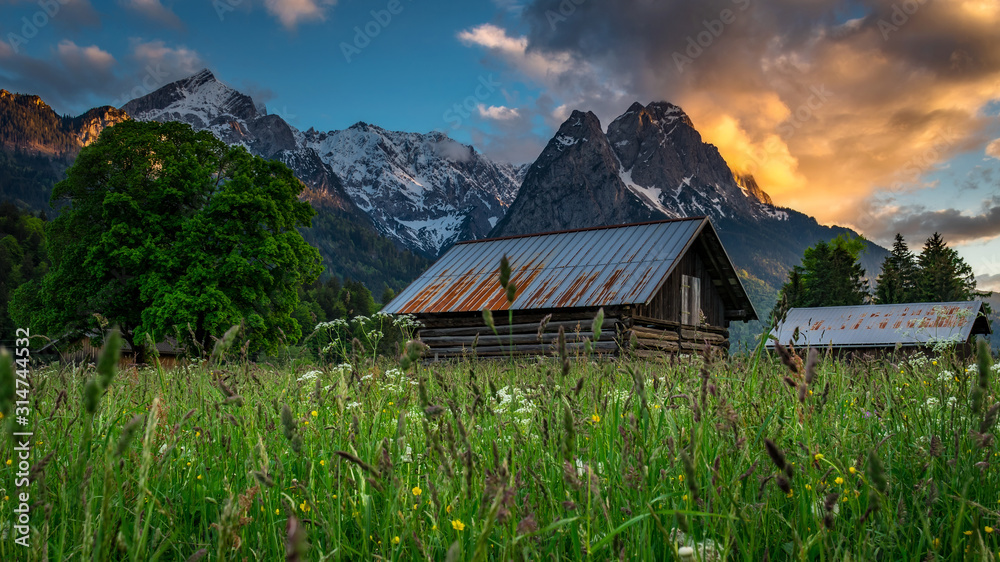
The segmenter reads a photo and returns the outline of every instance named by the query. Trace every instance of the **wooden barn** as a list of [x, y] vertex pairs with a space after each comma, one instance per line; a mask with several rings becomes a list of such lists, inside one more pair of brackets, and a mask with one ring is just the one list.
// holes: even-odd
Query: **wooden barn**
[[[553, 352], [559, 326], [565, 330], [569, 349], [580, 350], [593, 335], [590, 323], [601, 308], [605, 318], [599, 340], [590, 342], [594, 351], [603, 354], [633, 353], [642, 356], [657, 356], [667, 352], [727, 352], [729, 322], [754, 320], [758, 317], [712, 224], [707, 217], [691, 218], [495, 238], [458, 243], [385, 307], [387, 314], [413, 314], [423, 325], [419, 338], [430, 347], [429, 357], [438, 359], [474, 353], [480, 356], [502, 356], [510, 354], [548, 354]], [[505, 255], [512, 269], [511, 281], [518, 288], [511, 303], [500, 283], [499, 265]], [[482, 309], [492, 310], [497, 334], [486, 325]], [[548, 317], [542, 330], [539, 324]]]
[[870, 305], [800, 308], [791, 308], [773, 331], [766, 347], [773, 350], [775, 341], [785, 345], [792, 344], [795, 348], [815, 347], [829, 349], [838, 354], [867, 354], [893, 352], [899, 350], [905, 353], [923, 350], [940, 343], [950, 345], [961, 355], [972, 355], [975, 336], [992, 334], [982, 301], [959, 302]]

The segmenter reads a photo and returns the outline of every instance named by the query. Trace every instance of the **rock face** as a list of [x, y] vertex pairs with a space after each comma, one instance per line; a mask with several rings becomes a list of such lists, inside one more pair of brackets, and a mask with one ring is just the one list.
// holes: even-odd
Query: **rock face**
[[596, 116], [591, 112], [574, 111], [546, 146], [536, 161], [528, 167], [521, 189], [509, 212], [490, 235], [497, 236], [643, 221], [665, 216], [656, 209], [658, 202], [643, 198], [628, 186], [621, 177], [618, 159]]
[[381, 231], [405, 246], [430, 257], [438, 255], [457, 241], [484, 237], [506, 212], [508, 206], [515, 196], [520, 182], [520, 167], [491, 161], [469, 146], [461, 144], [440, 133], [421, 134], [389, 131], [368, 123], [358, 123], [345, 130], [320, 133], [312, 130], [305, 132], [305, 146], [315, 150], [343, 181], [345, 189], [356, 205], [369, 215]]
[[0, 142], [0, 150], [15, 151], [59, 157], [75, 157], [79, 150], [94, 141], [105, 128], [128, 119], [128, 115], [124, 111], [108, 106], [94, 108], [79, 116], [73, 118], [60, 116], [38, 96], [11, 93], [6, 90], [0, 90]]
[[751, 176], [736, 176], [716, 148], [704, 142], [688, 116], [678, 106], [657, 101], [646, 106], [636, 103], [609, 125], [605, 134], [594, 113], [574, 111], [528, 170], [517, 200], [512, 204], [510, 214], [493, 230], [492, 235], [506, 235], [656, 219], [708, 215], [718, 223], [726, 219], [759, 220], [787, 220], [787, 213], [773, 206], [770, 199]]

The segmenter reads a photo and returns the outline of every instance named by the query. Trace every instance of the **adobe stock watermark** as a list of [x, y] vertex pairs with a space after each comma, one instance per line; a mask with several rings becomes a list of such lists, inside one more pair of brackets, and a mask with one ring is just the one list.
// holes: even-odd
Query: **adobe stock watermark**
[[58, 15], [64, 5], [68, 4], [72, 0], [38, 0], [37, 3], [39, 10], [35, 12], [30, 16], [21, 17], [19, 33], [11, 32], [7, 33], [7, 40], [15, 54], [19, 54], [22, 46], [37, 36], [40, 30], [48, 25], [52, 19]]
[[500, 87], [502, 83], [494, 81], [492, 73], [486, 76], [479, 76], [477, 86], [473, 89], [473, 94], [466, 97], [459, 102], [454, 103], [451, 107], [443, 112], [442, 119], [450, 124], [453, 130], [461, 127], [465, 119], [468, 119], [473, 113], [478, 111], [479, 105], [491, 97]]
[[[956, 136], [952, 130], [945, 130], [937, 135], [932, 144], [906, 161], [900, 169], [899, 178], [878, 193], [890, 195], [896, 195], [902, 192], [907, 187], [916, 184], [922, 175], [931, 170], [955, 143]], [[855, 225], [859, 230], [864, 231], [884, 219], [872, 209], [875, 202], [869, 200], [864, 203], [858, 215], [858, 219]]]
[[245, 1], [243, 0], [212, 0], [212, 5], [220, 21], [224, 21], [225, 15], [233, 11]]
[[778, 125], [775, 130], [777, 137], [773, 136], [766, 141], [762, 147], [751, 147], [748, 157], [742, 164], [742, 169], [748, 173], [752, 174], [765, 165], [777, 153], [782, 150], [783, 145], [799, 131], [805, 124], [813, 119], [827, 104], [835, 94], [823, 85], [815, 86], [809, 88], [810, 95], [792, 111], [790, 117]]
[[703, 20], [703, 30], [694, 35], [687, 37], [687, 46], [684, 53], [674, 51], [672, 58], [679, 73], [683, 73], [686, 66], [689, 66], [720, 38], [728, 26], [736, 22], [739, 14], [747, 10], [751, 4], [751, 0], [730, 0], [738, 9], [726, 8], [720, 11], [717, 18], [709, 20]]
[[557, 7], [557, 10], [546, 9], [545, 16], [550, 26], [551, 30], [555, 30], [559, 24], [563, 23], [569, 19], [577, 10], [578, 8], [589, 0], [562, 0]]
[[356, 56], [360, 55], [384, 29], [390, 25], [394, 17], [402, 13], [405, 7], [401, 0], [389, 0], [386, 4], [384, 9], [370, 10], [371, 19], [362, 26], [355, 26], [353, 29], [355, 33], [352, 42], [341, 42], [339, 46], [346, 62], [350, 64]]
[[887, 41], [891, 33], [898, 31], [903, 26], [910, 21], [910, 19], [923, 5], [927, 4], [929, 0], [906, 0], [892, 4], [892, 8], [891, 15], [888, 20], [883, 18], [878, 20], [877, 24], [884, 40]]
[[167, 78], [171, 75], [169, 72], [163, 70], [160, 64], [153, 65], [151, 64], [146, 66], [146, 74], [135, 87], [128, 91], [123, 92], [120, 96], [113, 101], [111, 105], [117, 108], [121, 107], [132, 100], [146, 95], [154, 91], [166, 83]]

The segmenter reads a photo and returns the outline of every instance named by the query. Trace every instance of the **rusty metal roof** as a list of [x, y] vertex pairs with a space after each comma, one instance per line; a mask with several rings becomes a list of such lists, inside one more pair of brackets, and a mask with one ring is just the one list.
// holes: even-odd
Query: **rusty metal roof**
[[[989, 323], [982, 320], [976, 322], [983, 310], [982, 301], [897, 304], [802, 308], [793, 308], [789, 310], [784, 321], [770, 333], [782, 344], [792, 342], [798, 347], [887, 347], [896, 345], [913, 346], [949, 339], [965, 342], [973, 333], [990, 333]], [[766, 346], [773, 347], [774, 341], [769, 339]], [[798, 340], [793, 338], [797, 328]]]
[[[494, 310], [513, 310], [603, 306], [648, 303], [689, 246], [706, 226], [715, 234], [707, 217], [698, 217], [637, 224], [545, 233], [462, 242], [452, 247], [422, 275], [385, 307], [387, 313], [471, 312], [487, 308]], [[512, 269], [511, 279], [518, 287], [516, 299], [509, 304], [499, 283], [499, 261], [506, 254]]]

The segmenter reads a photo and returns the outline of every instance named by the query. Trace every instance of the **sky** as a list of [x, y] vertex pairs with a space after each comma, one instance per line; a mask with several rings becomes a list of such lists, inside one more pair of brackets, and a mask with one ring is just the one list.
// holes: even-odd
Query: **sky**
[[301, 129], [340, 130], [360, 120], [401, 131], [442, 131], [498, 160], [530, 163], [573, 109], [592, 110], [605, 126], [634, 102], [668, 101], [682, 106], [706, 141], [716, 145], [734, 170], [752, 173], [776, 203], [810, 214], [822, 223], [850, 226], [884, 246], [900, 231], [915, 251], [937, 230], [974, 268], [980, 287], [1000, 290], [1000, 19], [998, 0], [383, 0], [0, 0], [0, 88], [42, 96], [58, 113], [75, 115], [99, 105], [119, 105], [204, 68]]

